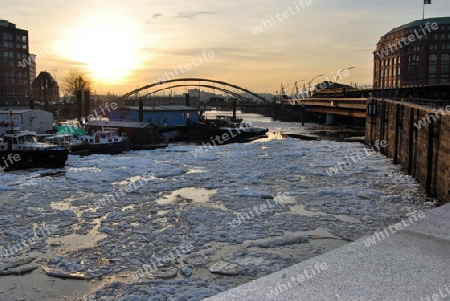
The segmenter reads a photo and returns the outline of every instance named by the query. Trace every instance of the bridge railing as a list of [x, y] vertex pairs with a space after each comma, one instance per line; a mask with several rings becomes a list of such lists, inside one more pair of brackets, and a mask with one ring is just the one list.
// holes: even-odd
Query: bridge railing
[[329, 105], [334, 106], [338, 106], [339, 104], [358, 105], [366, 105], [369, 99], [365, 98], [305, 98], [303, 99], [296, 99], [284, 100], [283, 104], [299, 105], [306, 104], [317, 104], [317, 103]]
[[410, 98], [389, 98], [389, 100], [392, 100], [402, 102], [406, 102], [415, 104], [423, 106], [427, 106], [436, 109], [445, 107], [450, 105], [450, 100], [440, 100], [430, 99]]

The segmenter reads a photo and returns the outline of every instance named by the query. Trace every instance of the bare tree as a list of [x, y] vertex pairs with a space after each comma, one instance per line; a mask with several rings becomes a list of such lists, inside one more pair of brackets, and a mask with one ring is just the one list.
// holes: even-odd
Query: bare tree
[[87, 76], [85, 74], [78, 70], [73, 70], [69, 71], [69, 76], [64, 78], [62, 84], [62, 90], [70, 95], [78, 96], [77, 95], [80, 91], [81, 93], [92, 90], [91, 89], [91, 83]]
[[83, 73], [78, 70], [72, 70], [69, 72], [69, 76], [63, 79], [62, 86], [63, 90], [68, 94], [76, 96], [77, 99], [76, 104], [77, 120], [82, 121], [83, 105], [82, 100], [83, 102], [83, 93], [85, 97], [85, 111], [89, 116], [90, 105], [90, 101], [89, 96], [91, 88], [91, 83], [87, 76]]

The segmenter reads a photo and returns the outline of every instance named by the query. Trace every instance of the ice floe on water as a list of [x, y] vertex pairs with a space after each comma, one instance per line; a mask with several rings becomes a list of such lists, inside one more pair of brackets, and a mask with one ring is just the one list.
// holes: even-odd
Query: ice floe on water
[[[45, 292], [56, 290], [51, 281], [58, 277], [89, 280], [84, 285], [76, 280], [77, 293], [61, 287], [60, 293], [73, 299], [102, 300], [115, 297], [119, 300], [199, 300], [330, 250], [405, 218], [416, 210], [427, 210], [432, 205], [424, 204], [426, 197], [420, 185], [379, 153], [367, 149], [362, 144], [327, 141], [303, 141], [289, 138], [257, 141], [244, 144], [232, 144], [208, 148], [201, 155], [194, 155], [198, 145], [175, 145], [152, 151], [134, 151], [121, 155], [70, 156], [65, 169], [61, 171], [22, 171], [0, 174], [0, 256], [0, 271], [17, 272], [17, 262], [35, 256], [32, 262], [22, 261], [32, 272], [23, 276], [24, 286], [9, 287], [10, 280], [0, 283], [0, 297], [32, 299], [33, 295], [58, 300]], [[33, 230], [38, 226], [55, 225], [56, 231], [11, 255], [8, 250], [22, 241], [33, 237]], [[259, 122], [259, 126], [270, 128], [272, 132], [293, 129], [298, 124], [269, 123]], [[26, 286], [27, 279], [41, 278], [42, 291], [37, 292]], [[180, 246], [192, 244], [192, 250], [180, 252]], [[338, 166], [353, 156], [351, 160], [343, 169]]]

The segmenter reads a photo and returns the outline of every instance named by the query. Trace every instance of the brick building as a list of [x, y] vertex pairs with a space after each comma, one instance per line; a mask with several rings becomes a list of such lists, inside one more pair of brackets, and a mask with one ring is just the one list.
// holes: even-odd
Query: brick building
[[59, 101], [59, 86], [50, 73], [45, 71], [39, 73], [39, 75], [33, 80], [31, 88], [31, 96], [34, 101], [42, 104], [46, 104]]
[[29, 46], [28, 31], [22, 29], [16, 28], [16, 25], [5, 20], [0, 20], [0, 106], [7, 106], [26, 105], [30, 92], [31, 83], [36, 74], [35, 55], [29, 54]]
[[393, 29], [381, 37], [373, 53], [374, 57], [373, 89], [392, 89], [422, 86], [450, 85], [450, 17], [443, 18], [432, 18], [414, 21]]

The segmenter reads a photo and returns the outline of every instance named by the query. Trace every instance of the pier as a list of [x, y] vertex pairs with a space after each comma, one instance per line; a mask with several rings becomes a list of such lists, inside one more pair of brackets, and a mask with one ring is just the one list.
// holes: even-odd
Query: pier
[[450, 102], [433, 102], [442, 105], [436, 109], [431, 106], [386, 99], [373, 99], [369, 106], [369, 115], [366, 121], [366, 144], [372, 145], [376, 141], [386, 140], [388, 144], [382, 151], [387, 157], [392, 158], [394, 164], [401, 164], [409, 174], [415, 178], [425, 187], [428, 194], [439, 199], [443, 203], [450, 202], [450, 124]]

